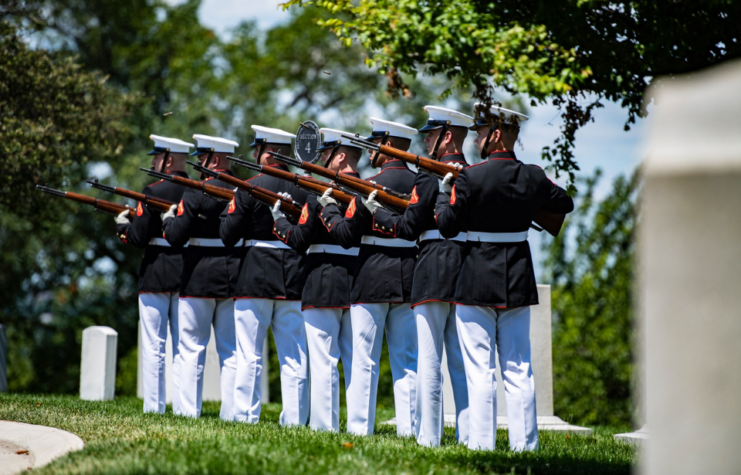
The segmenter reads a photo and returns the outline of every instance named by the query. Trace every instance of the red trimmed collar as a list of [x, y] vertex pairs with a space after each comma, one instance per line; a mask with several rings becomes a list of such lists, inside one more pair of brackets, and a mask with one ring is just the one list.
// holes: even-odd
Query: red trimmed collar
[[495, 151], [490, 154], [488, 158], [490, 160], [517, 160], [516, 156], [514, 151], [503, 150], [501, 151]]
[[381, 169], [382, 171], [388, 168], [407, 168], [406, 163], [399, 159], [390, 159], [392, 160], [388, 160], [382, 164]]
[[458, 163], [467, 164], [464, 154], [460, 153], [449, 153], [441, 156], [440, 161], [444, 163]]

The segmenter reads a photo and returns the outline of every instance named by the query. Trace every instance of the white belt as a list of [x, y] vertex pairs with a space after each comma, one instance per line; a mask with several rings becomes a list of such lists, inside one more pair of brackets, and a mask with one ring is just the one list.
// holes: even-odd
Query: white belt
[[445, 238], [440, 234], [439, 230], [427, 230], [422, 233], [419, 238], [420, 242], [428, 240], [445, 239], [453, 241], [464, 242], [466, 239], [466, 233], [461, 233], [451, 238]]
[[162, 238], [151, 238], [149, 242], [148, 241], [148, 245], [166, 247], [171, 247], [169, 243], [166, 239]]
[[[217, 238], [190, 238], [189, 243], [187, 243], [191, 246], [206, 247], [225, 247], [222, 240]], [[241, 245], [241, 239], [236, 245], [238, 246]]]
[[384, 238], [367, 235], [362, 237], [361, 243], [368, 245], [373, 245], [389, 247], [408, 248], [416, 247], [416, 241], [408, 241], [403, 239], [397, 238]]
[[262, 248], [281, 249], [288, 250], [293, 249], [287, 245], [280, 241], [268, 241], [256, 240], [248, 240], [244, 242], [244, 247], [255, 247]]
[[493, 233], [487, 232], [477, 232], [469, 231], [467, 234], [467, 241], [497, 243], [513, 243], [526, 241], [528, 237], [528, 231], [518, 232]]
[[359, 252], [359, 248], [355, 247], [348, 249], [342, 248], [344, 247], [338, 245], [322, 244], [312, 244], [306, 252], [307, 254], [314, 253], [324, 253], [342, 255], [354, 256], [358, 256]]

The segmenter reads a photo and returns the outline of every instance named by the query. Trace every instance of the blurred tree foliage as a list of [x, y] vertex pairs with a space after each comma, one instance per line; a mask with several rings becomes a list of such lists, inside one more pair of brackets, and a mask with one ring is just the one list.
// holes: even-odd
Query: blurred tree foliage
[[717, 0], [700, 2], [667, 0], [571, 0], [563, 3], [538, 0], [456, 0], [441, 2], [420, 2], [416, 0], [288, 0], [285, 5], [316, 5], [332, 14], [331, 19], [319, 18], [318, 23], [337, 34], [347, 46], [361, 44], [372, 52], [366, 61], [387, 76], [389, 92], [408, 94], [410, 89], [402, 75], [414, 77], [419, 73], [443, 74], [463, 88], [474, 87], [476, 97], [485, 101], [493, 100], [494, 86], [513, 94], [527, 94], [533, 103], [550, 101], [562, 111], [561, 133], [552, 146], [543, 147], [543, 159], [552, 160], [554, 170], [568, 173], [573, 183], [578, 166], [572, 153], [576, 130], [591, 120], [593, 110], [602, 106], [603, 99], [622, 103], [628, 114], [625, 129], [646, 111], [642, 108], [646, 86], [658, 77], [689, 73], [741, 56], [741, 1]]
[[[316, 25], [313, 20], [330, 15], [313, 8], [287, 14], [285, 22], [263, 32], [253, 23], [243, 23], [224, 40], [198, 23], [199, 0], [173, 5], [159, 0], [8, 0], [0, 6], [0, 108], [3, 112], [0, 145], [5, 174], [0, 180], [0, 320], [9, 327], [9, 389], [20, 392], [78, 392], [81, 330], [90, 325], [108, 325], [119, 331], [117, 394], [133, 394], [137, 319], [136, 282], [142, 251], [115, 239], [113, 219], [81, 205], [32, 191], [35, 183], [76, 191], [114, 201], [125, 201], [88, 188], [83, 179], [94, 174], [106, 182], [137, 190], [152, 181], [137, 168], [149, 165], [150, 133], [189, 139], [194, 133], [217, 134], [237, 140], [246, 156], [253, 134], [249, 126], [257, 123], [296, 131], [300, 120], [313, 119], [320, 125], [367, 132], [366, 107], [414, 126], [427, 120], [422, 106], [438, 97], [446, 87], [437, 77], [416, 85], [417, 94], [412, 100], [394, 101], [383, 94], [383, 78], [363, 65], [362, 47], [344, 48], [335, 36]], [[280, 399], [280, 380], [273, 346], [271, 368], [271, 399]], [[379, 390], [381, 404], [392, 405], [391, 375], [386, 374]]]
[[633, 277], [634, 235], [637, 218], [637, 198], [640, 183], [638, 170], [629, 178], [621, 176], [616, 179], [610, 194], [600, 201], [594, 200], [594, 191], [600, 177], [599, 170], [595, 176], [585, 180], [585, 191], [580, 196], [575, 212], [570, 215], [563, 230], [557, 238], [544, 242], [543, 249], [548, 253], [544, 265], [544, 281], [552, 283], [554, 396], [556, 414], [582, 425], [598, 425], [625, 426], [630, 424], [633, 408], [631, 393], [634, 381], [632, 344], [634, 340], [633, 313]]

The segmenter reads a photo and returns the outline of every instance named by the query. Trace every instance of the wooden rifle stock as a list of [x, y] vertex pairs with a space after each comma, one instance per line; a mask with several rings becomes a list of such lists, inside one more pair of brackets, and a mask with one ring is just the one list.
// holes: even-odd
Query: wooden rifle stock
[[[448, 173], [452, 174], [454, 179], [458, 178], [460, 171], [457, 167], [441, 162], [407, 152], [385, 145], [376, 144], [358, 137], [344, 135], [344, 137], [349, 139], [357, 144], [414, 165], [419, 169], [425, 170], [435, 175], [439, 178], [444, 178]], [[565, 214], [551, 212], [540, 208], [535, 214], [533, 220], [538, 226], [554, 236], [558, 235], [562, 227], [565, 218]]]
[[141, 193], [126, 189], [102, 184], [95, 180], [88, 180], [87, 182], [96, 188], [122, 196], [136, 200], [160, 212], [169, 212], [170, 206], [178, 204], [173, 202]]
[[134, 215], [134, 209], [126, 205], [124, 205], [94, 198], [84, 195], [71, 192], [53, 189], [45, 186], [37, 185], [36, 187], [43, 192], [68, 199], [74, 201], [93, 206], [97, 210], [112, 215], [118, 215], [124, 211], [129, 211], [128, 215], [129, 219], [133, 219]]
[[332, 171], [324, 167], [319, 166], [312, 163], [284, 156], [270, 152], [276, 159], [292, 164], [310, 172], [332, 180], [336, 183], [359, 193], [367, 197], [376, 190], [377, 194], [377, 200], [381, 203], [397, 210], [404, 211], [409, 205], [409, 201], [385, 191], [385, 187], [371, 183], [369, 181]]
[[204, 168], [199, 165], [192, 162], [187, 162], [197, 170], [203, 173], [214, 177], [226, 183], [234, 186], [248, 193], [272, 208], [276, 201], [281, 201], [281, 210], [295, 218], [300, 218], [301, 210], [300, 204], [292, 200], [288, 200], [279, 194], [258, 186], [252, 184], [230, 175]]
[[340, 202], [344, 204], [349, 204], [352, 200], [355, 197], [338, 189], [330, 183], [320, 181], [308, 176], [303, 176], [277, 168], [263, 166], [249, 162], [233, 157], [227, 157], [235, 162], [236, 164], [255, 171], [287, 181], [294, 183], [298, 187], [318, 195], [323, 195], [327, 189], [332, 189], [332, 196]]

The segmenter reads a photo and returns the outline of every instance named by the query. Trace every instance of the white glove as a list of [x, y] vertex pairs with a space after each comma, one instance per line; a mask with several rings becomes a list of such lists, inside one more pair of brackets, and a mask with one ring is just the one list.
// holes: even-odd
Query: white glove
[[451, 173], [447, 173], [443, 179], [441, 183], [441, 185], [442, 191], [449, 194], [452, 190], [452, 185], [450, 184], [453, 180], [453, 174]]
[[460, 163], [451, 163], [451, 165], [452, 165], [458, 169], [458, 170], [462, 170], [464, 167], [464, 165]]
[[324, 207], [325, 207], [330, 204], [338, 205], [338, 202], [331, 196], [332, 194], [332, 188], [327, 188], [322, 196], [317, 199], [318, 202]]
[[285, 199], [289, 201], [293, 201], [292, 197], [289, 193], [285, 192], [279, 192], [281, 193], [277, 193]]
[[170, 218], [174, 218], [178, 205], [173, 204], [167, 212], [162, 215], [162, 218], [163, 224], [166, 219]]
[[123, 225], [130, 224], [130, 220], [128, 219], [129, 211], [125, 210], [120, 213], [120, 214], [116, 216], [115, 221], [118, 225]]
[[[271, 213], [273, 217], [274, 221], [276, 221], [281, 218], [285, 218], [285, 214], [284, 213], [280, 211], [281, 204], [281, 200], [276, 200], [275, 204], [274, 205], [271, 209]], [[281, 196], [283, 195], [282, 193]]]
[[371, 193], [368, 198], [364, 200], [364, 204], [369, 211], [374, 214], [377, 209], [382, 208], [382, 205], [376, 199], [378, 192], [377, 190]]

